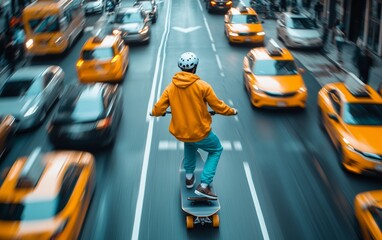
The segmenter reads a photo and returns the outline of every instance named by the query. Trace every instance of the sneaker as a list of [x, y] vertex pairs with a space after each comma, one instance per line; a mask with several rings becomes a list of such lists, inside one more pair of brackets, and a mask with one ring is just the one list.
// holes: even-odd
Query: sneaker
[[187, 179], [186, 177], [186, 188], [190, 189], [194, 187], [195, 181], [195, 175], [193, 175], [191, 179]]
[[202, 187], [200, 183], [195, 191], [194, 191], [197, 195], [212, 199], [217, 199], [217, 195], [214, 194], [211, 190], [209, 186], [208, 186], [205, 188]]

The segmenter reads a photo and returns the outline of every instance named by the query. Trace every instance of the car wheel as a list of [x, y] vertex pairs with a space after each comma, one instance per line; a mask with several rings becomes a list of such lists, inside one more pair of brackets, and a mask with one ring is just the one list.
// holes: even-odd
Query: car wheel
[[152, 22], [152, 23], [156, 23], [157, 19], [157, 15], [154, 15]]

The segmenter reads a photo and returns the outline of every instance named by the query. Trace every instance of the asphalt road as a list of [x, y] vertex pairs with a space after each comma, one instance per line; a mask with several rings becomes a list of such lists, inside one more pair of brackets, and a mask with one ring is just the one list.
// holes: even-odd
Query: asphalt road
[[[167, 0], [159, 3], [159, 20], [152, 27], [152, 38], [149, 45], [134, 44], [130, 46], [130, 66], [122, 86], [124, 94], [124, 113], [116, 143], [113, 148], [95, 153], [97, 164], [97, 177], [96, 190], [81, 235], [81, 239], [275, 239], [359, 239], [360, 233], [353, 212], [353, 199], [357, 193], [380, 188], [381, 180], [353, 175], [345, 172], [341, 169], [334, 150], [326, 134], [318, 128], [316, 96], [321, 86], [307, 69], [304, 75], [309, 94], [306, 111], [258, 110], [251, 106], [243, 85], [242, 74], [242, 59], [252, 46], [230, 46], [223, 34], [223, 14], [208, 14], [203, 7], [203, 0], [187, 1]], [[177, 71], [177, 58], [185, 51], [194, 51], [200, 58], [197, 74], [212, 85], [217, 95], [227, 103], [239, 110], [237, 117], [214, 116], [213, 129], [223, 143], [224, 151], [221, 157], [214, 183], [221, 204], [219, 229], [206, 228], [186, 229], [185, 214], [181, 211], [178, 169], [183, 154], [182, 145], [168, 133], [169, 116], [162, 118], [148, 118], [148, 111]], [[44, 125], [32, 131], [18, 135], [10, 151], [1, 164], [1, 168], [11, 165], [17, 157], [29, 154], [35, 147], [40, 146], [46, 151], [54, 150], [46, 135], [46, 121]], [[76, 81], [75, 65], [81, 48], [92, 32], [86, 31], [67, 55], [32, 59], [30, 64], [58, 64], [64, 69], [67, 83]], [[265, 20], [264, 27], [268, 38], [275, 34], [275, 20]], [[93, 26], [100, 16], [88, 16], [87, 26]], [[297, 58], [298, 64], [304, 68], [304, 63]]]

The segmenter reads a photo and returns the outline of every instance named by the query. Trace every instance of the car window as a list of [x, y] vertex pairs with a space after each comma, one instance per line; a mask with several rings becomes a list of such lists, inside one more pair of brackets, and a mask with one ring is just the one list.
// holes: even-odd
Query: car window
[[288, 24], [287, 24], [289, 28], [296, 29], [315, 29], [314, 23], [311, 19], [307, 18], [303, 18], [299, 17], [300, 18], [291, 18], [288, 20]]
[[114, 57], [114, 51], [112, 47], [100, 47], [90, 50], [84, 50], [82, 53], [82, 59], [85, 60], [95, 60], [93, 59], [102, 60], [106, 60], [110, 59]]
[[43, 77], [43, 82], [45, 88], [49, 83], [50, 83], [54, 76], [54, 73], [50, 71], [49, 71], [45, 73]]
[[143, 20], [143, 18], [140, 12], [135, 12], [131, 13], [118, 13], [115, 18], [115, 23], [123, 24], [132, 23], [142, 22]]
[[261, 76], [271, 76], [290, 75], [296, 75], [298, 72], [295, 64], [294, 61], [288, 60], [259, 60], [254, 63], [253, 69], [253, 73], [256, 75]]
[[340, 115], [341, 111], [341, 102], [340, 98], [341, 99], [338, 95], [338, 94], [335, 90], [331, 90], [333, 91], [329, 92], [329, 97], [333, 107], [337, 114]]
[[259, 23], [259, 21], [256, 15], [232, 15], [231, 19], [231, 23], [236, 24], [255, 24]]
[[382, 104], [376, 104], [366, 103], [368, 104], [360, 103], [350, 103], [345, 105], [344, 112], [344, 122], [348, 124], [355, 125], [363, 125], [382, 126]]
[[59, 23], [59, 17], [56, 15], [50, 15], [52, 16], [47, 16], [43, 18], [33, 19], [29, 21], [29, 23], [31, 30], [35, 33], [49, 33], [56, 32], [60, 30]]
[[30, 94], [27, 93], [31, 90], [31, 86], [33, 85], [34, 81], [32, 80], [26, 80], [24, 81], [12, 81], [6, 82], [3, 86], [0, 91], [0, 97], [6, 98], [7, 97], [22, 97]]

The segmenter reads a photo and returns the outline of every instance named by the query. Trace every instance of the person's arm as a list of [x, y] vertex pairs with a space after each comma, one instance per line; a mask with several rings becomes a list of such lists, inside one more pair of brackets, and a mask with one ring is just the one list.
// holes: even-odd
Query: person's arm
[[208, 83], [207, 86], [205, 98], [209, 106], [217, 113], [223, 115], [235, 115], [237, 114], [237, 110], [233, 108], [230, 107], [217, 97], [214, 91], [210, 85]]
[[166, 111], [169, 106], [169, 99], [167, 89], [167, 87], [162, 94], [162, 95], [155, 105], [154, 106], [151, 113], [152, 116], [163, 116], [166, 112]]

